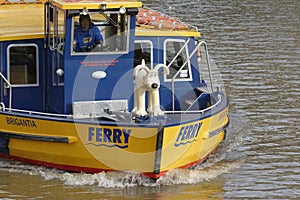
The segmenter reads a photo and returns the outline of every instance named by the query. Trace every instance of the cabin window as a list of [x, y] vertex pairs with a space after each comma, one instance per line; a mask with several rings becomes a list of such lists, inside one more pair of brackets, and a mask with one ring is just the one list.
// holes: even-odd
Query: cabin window
[[149, 40], [137, 40], [136, 42], [135, 40], [134, 58], [134, 67], [141, 64], [143, 59], [145, 60], [146, 65], [150, 68], [152, 68], [153, 58], [153, 45], [151, 41]]
[[[72, 54], [96, 54], [123, 53], [128, 52], [129, 28], [129, 24], [130, 16], [125, 14], [121, 14], [115, 11], [106, 11], [99, 13], [100, 12], [94, 13], [91, 12], [83, 17], [83, 15], [73, 17], [73, 31]], [[88, 17], [90, 20], [89, 31], [84, 31], [82, 27], [84, 25], [79, 21], [85, 21]]]
[[[165, 41], [164, 46], [164, 63], [168, 66], [169, 66], [170, 71], [169, 75], [165, 75], [165, 81], [171, 81], [174, 76], [176, 75], [175, 81], [188, 81], [192, 80], [191, 76], [191, 72], [190, 61], [187, 61], [188, 55], [188, 50], [187, 46], [184, 47], [186, 40], [169, 39]], [[177, 53], [180, 52], [178, 56], [176, 58]], [[179, 69], [183, 66], [181, 70]], [[178, 73], [177, 75], [175, 74]]]
[[33, 44], [25, 44], [27, 45], [21, 44], [18, 45], [16, 44], [8, 46], [8, 79], [12, 85], [16, 86], [29, 85], [38, 85], [38, 49], [37, 45]]

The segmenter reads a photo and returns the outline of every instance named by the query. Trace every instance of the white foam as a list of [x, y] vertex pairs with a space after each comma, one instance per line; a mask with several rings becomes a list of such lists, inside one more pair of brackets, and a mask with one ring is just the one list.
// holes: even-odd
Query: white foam
[[157, 182], [159, 184], [166, 185], [187, 184], [194, 184], [199, 183], [204, 181], [208, 181], [217, 177], [225, 173], [228, 173], [233, 171], [236, 169], [241, 167], [242, 163], [238, 163], [234, 162], [232, 163], [224, 163], [217, 165], [212, 166], [207, 168], [197, 169], [189, 170], [191, 169], [177, 169], [171, 170], [167, 172], [166, 176], [161, 177]]
[[[243, 138], [242, 134], [238, 134], [243, 130], [232, 130], [228, 129], [234, 132], [233, 135], [223, 142], [211, 155], [207, 161], [193, 169], [177, 169], [171, 170], [154, 182], [150, 179], [145, 177], [140, 173], [130, 171], [122, 172], [103, 172], [95, 174], [77, 173], [71, 173], [59, 170], [23, 164], [13, 161], [5, 159], [0, 159], [0, 170], [7, 170], [7, 172], [28, 174], [34, 176], [40, 176], [46, 180], [59, 180], [63, 184], [71, 186], [85, 186], [92, 185], [104, 188], [121, 188], [143, 186], [150, 187], [154, 187], [162, 185], [193, 184], [211, 180], [225, 173], [229, 173], [239, 168], [243, 165], [243, 159], [239, 148], [243, 142]], [[234, 120], [237, 117], [233, 117]]]
[[210, 166], [203, 167], [199, 167], [192, 170], [190, 169], [177, 169], [171, 170], [161, 177], [155, 182], [151, 181], [150, 179], [145, 177], [140, 173], [128, 171], [124, 172], [103, 172], [95, 174], [77, 173], [71, 173], [58, 170], [54, 169], [49, 169], [47, 168], [21, 164], [17, 162], [0, 161], [1, 170], [6, 170], [13, 173], [21, 173], [28, 174], [34, 176], [40, 176], [47, 180], [51, 180], [56, 179], [60, 180], [63, 184], [71, 186], [79, 186], [94, 185], [98, 186], [102, 188], [121, 188], [141, 186], [152, 187], [163, 185], [192, 184], [199, 183], [204, 181], [208, 181], [222, 174], [226, 173], [231, 172], [235, 169], [239, 168], [242, 164], [242, 162], [239, 163], [235, 162], [230, 163], [222, 162], [213, 164], [209, 164]]

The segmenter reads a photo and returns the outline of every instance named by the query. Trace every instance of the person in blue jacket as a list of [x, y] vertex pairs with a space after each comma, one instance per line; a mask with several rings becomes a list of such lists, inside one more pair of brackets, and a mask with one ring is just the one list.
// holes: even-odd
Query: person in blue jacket
[[82, 14], [79, 18], [80, 26], [76, 27], [74, 33], [74, 50], [77, 52], [88, 52], [92, 50], [96, 45], [101, 45], [103, 42], [103, 37], [98, 28], [92, 23], [89, 15], [88, 14], [86, 15]]

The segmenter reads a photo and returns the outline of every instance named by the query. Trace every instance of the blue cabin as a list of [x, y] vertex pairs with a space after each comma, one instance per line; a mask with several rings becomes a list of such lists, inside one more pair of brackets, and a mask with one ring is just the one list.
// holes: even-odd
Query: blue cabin
[[[15, 109], [62, 114], [72, 114], [72, 106], [73, 102], [111, 100], [127, 100], [129, 112], [133, 107], [134, 80], [133, 75], [134, 68], [144, 60], [149, 68], [153, 68], [157, 64], [162, 63], [168, 66], [171, 74], [165, 75], [161, 71], [160, 76], [161, 87], [160, 91], [161, 105], [164, 110], [181, 109], [182, 103], [180, 99], [184, 96], [199, 96], [197, 88], [206, 86], [199, 73], [197, 53], [200, 45], [199, 40], [200, 34], [196, 28], [178, 21], [170, 22], [171, 18], [161, 14], [155, 14], [150, 10], [141, 8], [141, 2], [131, 0], [106, 3], [102, 0], [97, 0], [90, 4], [82, 4], [81, 1], [54, 0], [41, 4], [21, 4], [22, 12], [28, 13], [28, 18], [20, 18], [16, 15], [14, 24], [18, 24], [18, 27], [7, 22], [1, 21], [0, 27], [8, 26], [0, 35], [0, 60], [2, 77], [1, 82], [1, 101], [7, 106]], [[103, 38], [102, 43], [84, 51], [76, 51], [75, 29], [80, 25], [80, 15], [88, 15], [93, 25], [100, 31]], [[164, 21], [153, 18], [149, 21], [149, 15], [165, 17]], [[10, 92], [9, 83], [12, 87]], [[12, 15], [17, 13], [6, 13]]]
[[[69, 171], [95, 173], [114, 170], [142, 172], [145, 176], [156, 179], [171, 169], [193, 167], [204, 161], [225, 137], [226, 128], [229, 123], [228, 116], [228, 99], [222, 91], [213, 91], [206, 43], [199, 40], [200, 34], [196, 28], [164, 14], [143, 7], [139, 0], [38, 0], [34, 3], [30, 0], [0, 0], [0, 70], [0, 157], [10, 158], [20, 161]], [[200, 48], [205, 51], [208, 73], [199, 68]], [[210, 78], [210, 92], [203, 78], [205, 72]]]

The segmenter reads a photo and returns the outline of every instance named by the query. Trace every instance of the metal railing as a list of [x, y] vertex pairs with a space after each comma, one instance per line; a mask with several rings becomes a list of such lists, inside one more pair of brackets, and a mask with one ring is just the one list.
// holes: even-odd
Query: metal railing
[[73, 118], [73, 115], [69, 114], [70, 115], [63, 114], [49, 113], [34, 111], [29, 110], [15, 109], [10, 108], [12, 109], [3, 108], [5, 109], [3, 110], [7, 110], [15, 112], [23, 113], [28, 114], [32, 114], [44, 116], [60, 117], [69, 118]]
[[174, 114], [179, 113], [177, 114], [184, 113], [195, 113], [193, 114], [200, 113], [204, 113], [204, 112], [214, 108], [215, 107], [221, 102], [221, 97], [222, 97], [219, 93], [218, 95], [218, 101], [212, 105], [204, 109], [200, 110], [194, 110], [178, 111], [164, 111], [165, 114]]
[[49, 116], [63, 117], [70, 118], [74, 117], [72, 115], [58, 114], [52, 113], [48, 113], [33, 111], [17, 109], [12, 109], [12, 91], [13, 85], [8, 81], [4, 75], [0, 72], [0, 76], [4, 81], [5, 82], [4, 89], [10, 88], [8, 89], [10, 89], [9, 93], [9, 97], [8, 102], [9, 100], [9, 104], [8, 108], [6, 108], [4, 103], [2, 102], [0, 102], [0, 110], [5, 111], [7, 110], [8, 111], [20, 112], [21, 113], [33, 114]]
[[[0, 76], [4, 81], [5, 83], [4, 88], [5, 86], [4, 90], [5, 89], [9, 88], [10, 89], [9, 94], [9, 106], [8, 110], [11, 111], [12, 101], [12, 85], [10, 83], [0, 71]], [[1, 105], [4, 106], [4, 103]], [[3, 109], [5, 109], [4, 107]]]
[[[205, 49], [207, 65], [208, 67], [210, 82], [211, 86], [211, 90], [213, 93], [213, 89], [212, 76], [211, 71], [209, 58], [208, 49], [206, 42], [202, 41], [195, 47], [195, 48], [183, 64], [177, 72], [172, 78], [172, 110], [174, 113], [175, 109], [175, 79], [180, 72], [184, 67], [191, 59], [194, 55], [196, 53], [197, 49], [201, 47], [201, 45], [203, 45]], [[181, 52], [183, 48], [182, 48], [173, 59], [168, 66], [169, 67], [170, 67]], [[185, 43], [184, 47], [185, 47], [187, 43], [189, 40]], [[200, 70], [199, 73], [200, 75]]]
[[177, 58], [186, 47], [188, 44], [190, 40], [190, 38], [188, 38], [188, 39], [185, 43], [177, 53], [171, 61], [167, 66], [169, 69], [170, 67]]

